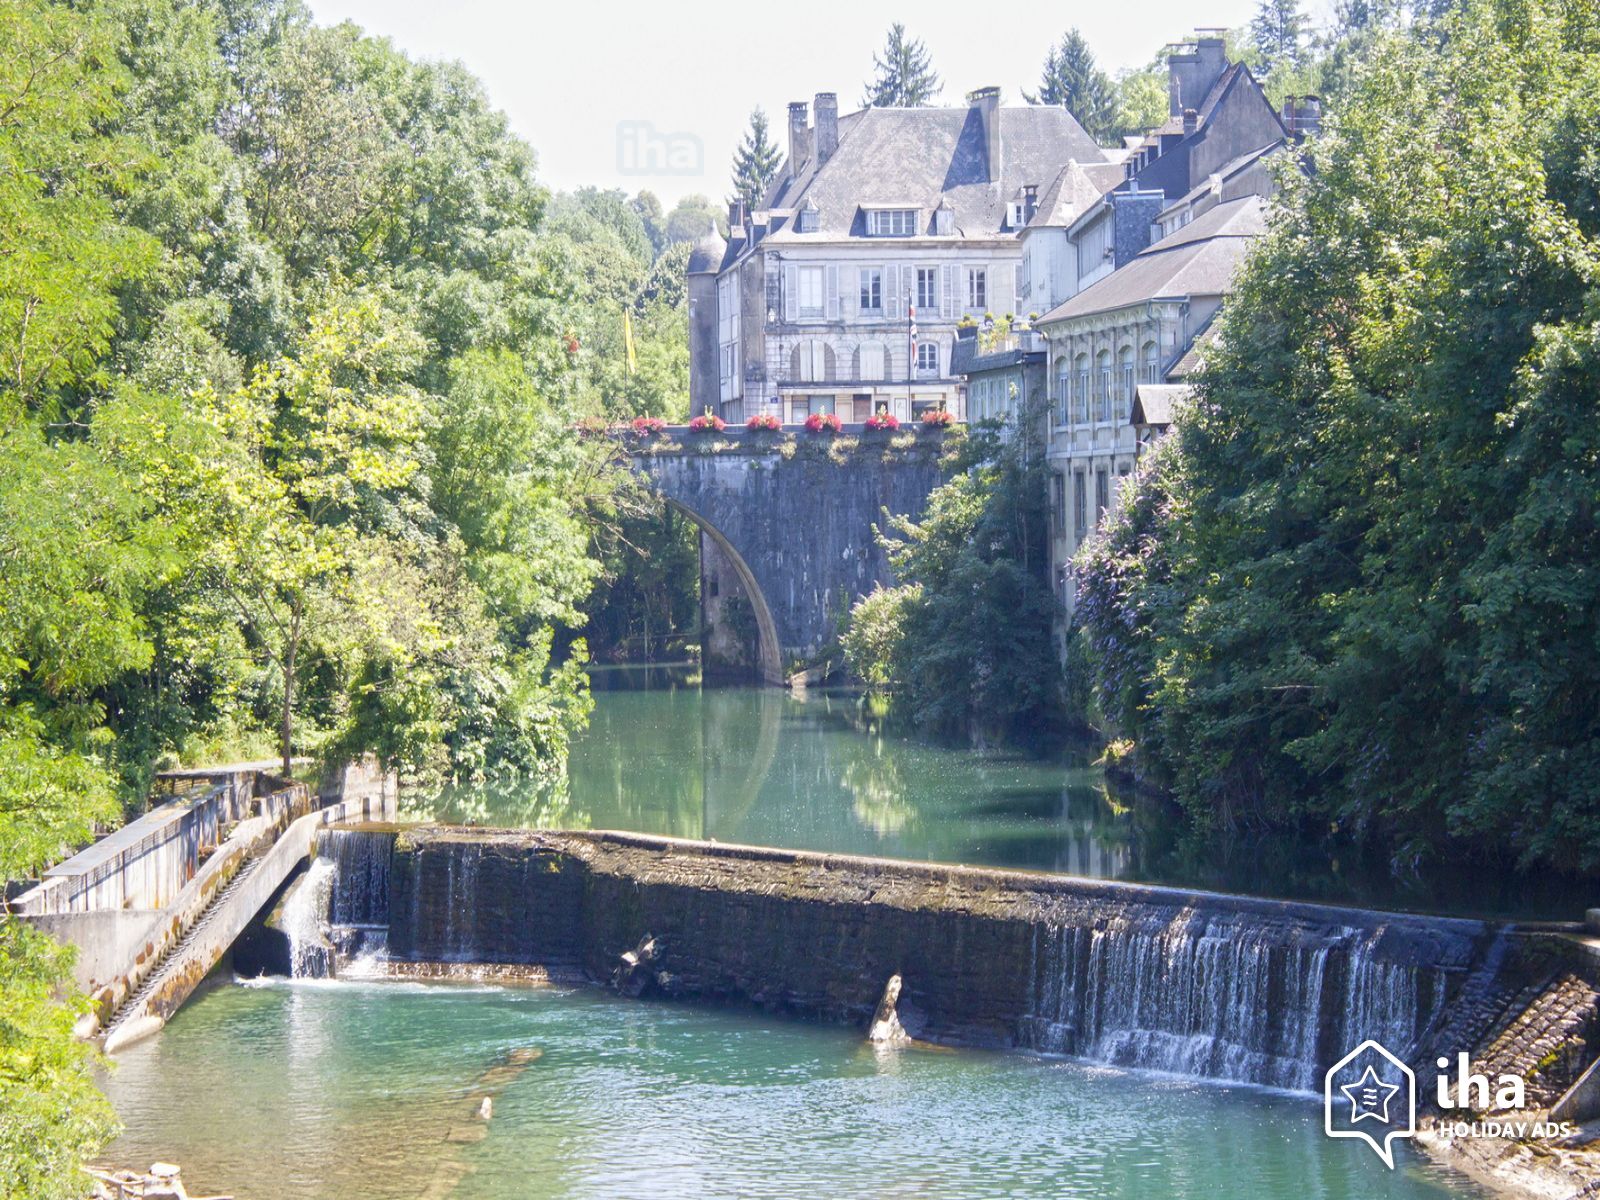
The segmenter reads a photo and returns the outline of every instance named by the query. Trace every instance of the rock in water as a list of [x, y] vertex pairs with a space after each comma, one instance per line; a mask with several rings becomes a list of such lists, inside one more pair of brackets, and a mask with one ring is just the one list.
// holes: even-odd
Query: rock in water
[[655, 978], [651, 966], [659, 957], [661, 948], [653, 936], [646, 934], [633, 950], [623, 952], [619, 957], [619, 962], [613, 973], [612, 985], [620, 994], [632, 997], [638, 997]]
[[868, 1030], [868, 1042], [879, 1045], [894, 1045], [907, 1043], [910, 1039], [900, 1021], [897, 1008], [902, 986], [901, 976], [897, 973], [889, 978]]

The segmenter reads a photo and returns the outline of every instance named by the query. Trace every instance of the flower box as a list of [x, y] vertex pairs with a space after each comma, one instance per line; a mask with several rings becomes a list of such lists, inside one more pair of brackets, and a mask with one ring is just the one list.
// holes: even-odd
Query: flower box
[[929, 409], [921, 412], [920, 419], [922, 426], [932, 429], [936, 428], [940, 429], [950, 427], [954, 422], [953, 414], [947, 409]]
[[689, 423], [689, 431], [693, 433], [709, 433], [722, 432], [726, 427], [726, 423], [721, 417], [711, 414], [703, 414], [693, 418]]
[[747, 430], [753, 433], [766, 432], [778, 432], [781, 428], [781, 422], [776, 415], [768, 413], [753, 415], [746, 423]]
[[842, 428], [842, 424], [838, 416], [833, 413], [812, 413], [807, 419], [804, 426], [807, 431], [814, 433], [826, 432], [830, 434], [837, 434]]
[[885, 413], [872, 416], [865, 423], [865, 428], [870, 431], [897, 431], [900, 427], [900, 421], [891, 413]]
[[633, 419], [630, 424], [631, 431], [636, 435], [646, 437], [658, 436], [664, 433], [666, 426], [665, 420], [657, 417], [641, 416]]

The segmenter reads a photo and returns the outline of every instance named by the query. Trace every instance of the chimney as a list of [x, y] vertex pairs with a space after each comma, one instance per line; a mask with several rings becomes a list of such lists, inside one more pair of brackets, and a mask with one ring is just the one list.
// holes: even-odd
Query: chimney
[[836, 94], [832, 92], [816, 93], [814, 100], [816, 156], [819, 165], [827, 162], [838, 147], [838, 104]]
[[746, 213], [746, 206], [742, 200], [735, 199], [728, 202], [728, 225], [731, 237], [744, 228]]
[[801, 167], [809, 158], [809, 134], [807, 116], [807, 103], [803, 101], [790, 102], [788, 107], [789, 127], [789, 160], [791, 177], [798, 177]]
[[1000, 124], [1000, 89], [995, 86], [976, 89], [969, 97], [969, 102], [978, 112], [984, 132], [988, 180], [995, 183], [1000, 182], [1002, 155]]
[[1309, 94], [1302, 97], [1298, 113], [1301, 134], [1315, 134], [1320, 132], [1321, 122], [1321, 101], [1319, 96]]
[[1211, 88], [1229, 66], [1223, 37], [1216, 30], [1197, 30], [1196, 40], [1179, 48], [1169, 56], [1169, 116], [1180, 116], [1186, 108], [1199, 108]]
[[1185, 108], [1182, 115], [1184, 136], [1188, 136], [1196, 132], [1198, 125], [1198, 114], [1194, 108]]
[[1027, 224], [1037, 212], [1038, 190], [1037, 185], [1029, 184], [1023, 187], [1023, 223]]

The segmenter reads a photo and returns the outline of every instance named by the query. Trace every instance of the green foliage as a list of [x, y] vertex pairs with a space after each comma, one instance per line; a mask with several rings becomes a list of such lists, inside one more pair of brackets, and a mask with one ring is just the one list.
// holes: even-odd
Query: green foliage
[[1024, 94], [1029, 104], [1064, 105], [1092, 137], [1104, 141], [1113, 135], [1119, 123], [1119, 100], [1116, 87], [1098, 66], [1086, 40], [1074, 27], [1066, 33], [1059, 44], [1049, 48], [1042, 70], [1039, 92], [1034, 95]]
[[747, 132], [735, 153], [733, 168], [733, 199], [743, 202], [750, 211], [761, 207], [768, 188], [775, 178], [783, 160], [782, 153], [770, 139], [767, 116], [758, 106], [751, 113]]
[[71, 1029], [83, 1003], [60, 1004], [56, 992], [70, 983], [71, 952], [8, 916], [0, 916], [0, 1197], [4, 1200], [78, 1200], [87, 1193], [88, 1179], [82, 1165], [116, 1132], [116, 1121], [108, 1103], [95, 1088], [90, 1072], [92, 1055], [87, 1045], [75, 1039]]
[[1265, 81], [1282, 69], [1292, 70], [1301, 65], [1306, 49], [1308, 22], [1300, 7], [1300, 0], [1260, 0], [1250, 23], [1250, 41], [1255, 54], [1254, 70]]
[[1594, 126], [1600, 67], [1593, 27], [1557, 0], [1475, 0], [1433, 25], [1376, 34], [1332, 126], [1314, 146], [1314, 173], [1286, 176], [1281, 216], [1244, 272], [1193, 405], [1177, 419], [1177, 444], [1141, 474], [1132, 499], [1081, 561], [1083, 618], [1096, 651], [1104, 711], [1198, 818], [1217, 824], [1352, 830], [1384, 841], [1398, 870], [1428, 856], [1515, 856], [1522, 864], [1592, 872], [1600, 868], [1599, 594], [1595, 582], [1600, 463], [1594, 428], [1600, 239], [1593, 157], [1574, 148], [1571, 131]]
[[920, 39], [908, 37], [903, 23], [895, 22], [889, 27], [882, 52], [873, 54], [875, 77], [867, 84], [862, 101], [863, 105], [878, 107], [918, 107], [927, 105], [937, 97], [942, 85], [939, 75], [933, 70], [928, 50]]
[[856, 605], [842, 638], [848, 662], [870, 683], [894, 686], [912, 722], [931, 733], [1040, 744], [1059, 731], [1063, 714], [1060, 675], [1052, 628], [1058, 606], [1048, 584], [1046, 470], [1038, 454], [1028, 454], [1024, 438], [1001, 439], [995, 431], [982, 431], [969, 441], [965, 469], [933, 492], [921, 522], [894, 516], [884, 542], [901, 587], [875, 592]]

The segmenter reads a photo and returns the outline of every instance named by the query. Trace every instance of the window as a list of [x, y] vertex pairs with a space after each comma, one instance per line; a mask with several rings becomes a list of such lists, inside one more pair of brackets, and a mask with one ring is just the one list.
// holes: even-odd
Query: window
[[1088, 530], [1087, 519], [1087, 485], [1085, 472], [1074, 472], [1074, 520], [1075, 540], [1080, 543], [1087, 535]]
[[799, 294], [799, 314], [802, 318], [809, 317], [821, 317], [825, 314], [824, 299], [824, 268], [818, 267], [801, 267], [798, 272]]
[[859, 351], [859, 378], [863, 380], [882, 380], [886, 378], [885, 363], [885, 349], [882, 343], [870, 342], [861, 344]]
[[1115, 416], [1121, 422], [1125, 423], [1130, 419], [1135, 385], [1135, 371], [1133, 350], [1130, 346], [1121, 351], [1119, 364], [1120, 384]]
[[737, 343], [729, 343], [721, 347], [721, 378], [725, 380], [732, 379], [736, 373], [737, 351]]
[[802, 208], [798, 216], [798, 233], [813, 233], [818, 231], [819, 225], [819, 211], [808, 202], [806, 206]]
[[917, 267], [916, 272], [916, 306], [919, 310], [928, 311], [937, 308], [939, 301], [937, 279], [937, 269], [932, 267]]
[[1027, 291], [1024, 264], [1020, 262], [1014, 266], [1014, 295], [1020, 297], [1027, 295]]
[[1143, 349], [1144, 367], [1143, 382], [1154, 384], [1160, 382], [1159, 360], [1157, 343], [1153, 340], [1145, 343]]
[[926, 372], [937, 373], [939, 366], [939, 354], [937, 344], [932, 342], [923, 342], [918, 344], [917, 348], [916, 367], [919, 372]]
[[819, 340], [811, 339], [800, 343], [795, 350], [796, 379], [803, 381], [820, 381], [828, 378], [827, 359], [827, 348], [825, 343]]
[[1066, 522], [1066, 481], [1064, 475], [1056, 471], [1053, 476], [1052, 483], [1052, 527], [1057, 536], [1065, 534]]
[[870, 210], [867, 215], [869, 235], [883, 237], [908, 237], [916, 235], [917, 209], [884, 209], [882, 210]]
[[1109, 507], [1109, 476], [1107, 470], [1102, 468], [1096, 471], [1096, 518], [1097, 522], [1102, 518]]
[[823, 395], [819, 394], [809, 396], [809, 415], [834, 413], [835, 408], [835, 398], [832, 394]]
[[972, 268], [967, 271], [967, 306], [970, 310], [981, 311], [987, 308], [986, 285], [986, 270], [981, 268]]
[[860, 271], [860, 309], [864, 312], [879, 312], [883, 306], [882, 283], [882, 273], [880, 269], [863, 267]]
[[1057, 396], [1057, 423], [1062, 426], [1068, 425], [1070, 417], [1070, 375], [1068, 363], [1065, 356], [1059, 356], [1055, 363]]
[[1087, 354], [1078, 354], [1076, 361], [1076, 382], [1074, 390], [1076, 421], [1081, 424], [1089, 422], [1090, 375]]
[[1112, 369], [1109, 351], [1102, 351], [1097, 355], [1096, 406], [1095, 420], [1108, 422], [1111, 418], [1111, 401]]

